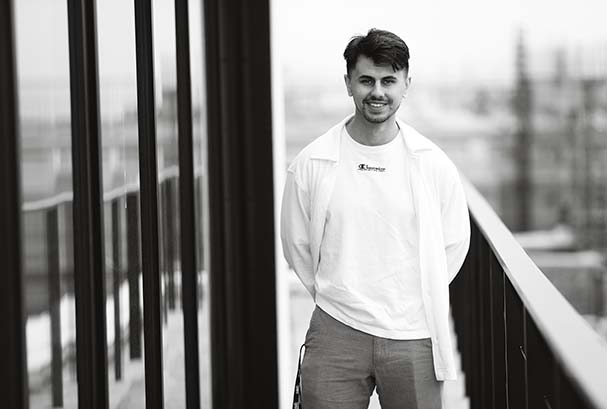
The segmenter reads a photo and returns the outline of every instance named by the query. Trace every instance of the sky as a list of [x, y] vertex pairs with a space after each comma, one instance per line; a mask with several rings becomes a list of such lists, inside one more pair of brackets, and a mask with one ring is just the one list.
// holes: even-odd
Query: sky
[[518, 33], [522, 30], [531, 53], [530, 58], [544, 58], [548, 51], [564, 45], [569, 50], [582, 47], [597, 58], [607, 67], [607, 25], [604, 20], [607, 13], [607, 0], [578, 0], [574, 1], [556, 0], [426, 0], [416, 1], [378, 0], [374, 1], [352, 0], [272, 0], [273, 12], [279, 15], [279, 27], [273, 27], [279, 37], [279, 52], [286, 80], [335, 77], [341, 82], [344, 69], [342, 51], [353, 34], [364, 34], [371, 26], [393, 31], [404, 39], [411, 51], [411, 76], [418, 80], [455, 82], [473, 79], [479, 80], [510, 81], [513, 77], [515, 41]]
[[[514, 73], [514, 45], [518, 31], [522, 29], [531, 50], [531, 60], [545, 58], [547, 52], [562, 45], [569, 49], [581, 47], [601, 65], [607, 67], [607, 25], [604, 21], [607, 10], [607, 0], [420, 0], [416, 1], [392, 0], [270, 0], [276, 23], [271, 29], [278, 39], [273, 56], [279, 58], [287, 81], [314, 78], [328, 78], [342, 85], [344, 68], [342, 52], [352, 35], [365, 33], [371, 27], [388, 29], [401, 36], [409, 45], [411, 52], [411, 75], [415, 81], [448, 81], [477, 80], [510, 81]], [[46, 0], [21, 0], [16, 3], [16, 10], [19, 72], [22, 78], [44, 80], [60, 77], [66, 80], [69, 61], [67, 41], [67, 8], [65, 2], [50, 2]], [[134, 36], [132, 3], [116, 0], [98, 0], [100, 72], [102, 78], [134, 76]], [[154, 0], [156, 23], [170, 28], [173, 17], [171, 0]], [[172, 29], [157, 38], [157, 47], [168, 49], [174, 38]], [[170, 69], [160, 61], [160, 69]]]

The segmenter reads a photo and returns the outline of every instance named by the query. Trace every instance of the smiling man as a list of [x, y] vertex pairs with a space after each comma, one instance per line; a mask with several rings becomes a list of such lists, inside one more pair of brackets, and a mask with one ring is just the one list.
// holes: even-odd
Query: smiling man
[[302, 365], [302, 401], [305, 409], [363, 409], [368, 407], [370, 396], [376, 387], [382, 409], [435, 409], [441, 407], [442, 382], [456, 377], [449, 326], [449, 284], [461, 267], [469, 246], [470, 229], [466, 201], [456, 168], [442, 150], [411, 127], [396, 118], [397, 111], [410, 86], [409, 67], [409, 49], [402, 39], [390, 32], [373, 29], [367, 35], [354, 37], [345, 48], [346, 72], [345, 81], [348, 94], [353, 99], [355, 112], [318, 138], [300, 152], [288, 169], [281, 214], [281, 237], [286, 258], [316, 303], [305, 342], [305, 353]]

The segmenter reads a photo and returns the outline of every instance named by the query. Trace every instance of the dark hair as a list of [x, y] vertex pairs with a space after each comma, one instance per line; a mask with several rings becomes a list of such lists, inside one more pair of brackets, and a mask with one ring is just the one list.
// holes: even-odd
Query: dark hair
[[390, 65], [395, 72], [403, 69], [408, 72], [410, 55], [409, 49], [405, 42], [398, 36], [388, 31], [373, 28], [368, 31], [366, 36], [359, 35], [352, 38], [348, 44], [343, 54], [346, 61], [347, 74], [349, 75], [354, 68], [358, 60], [359, 56], [363, 55], [371, 59], [376, 65]]

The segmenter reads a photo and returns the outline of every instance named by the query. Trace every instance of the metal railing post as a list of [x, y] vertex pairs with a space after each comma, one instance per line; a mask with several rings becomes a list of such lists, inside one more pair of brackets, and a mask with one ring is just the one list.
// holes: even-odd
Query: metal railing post
[[524, 251], [507, 228], [477, 191], [467, 184], [467, 196], [472, 215], [471, 232], [471, 246], [462, 271], [450, 290], [453, 295], [453, 314], [466, 380], [466, 393], [470, 399], [471, 408], [516, 409], [607, 409], [607, 390], [604, 386], [604, 370], [607, 366], [607, 351], [604, 345], [584, 320], [550, 282]]
[[[206, 74], [207, 108], [210, 235], [210, 290], [212, 370], [212, 395], [214, 406], [230, 408], [245, 407], [271, 409], [278, 408], [278, 382], [276, 304], [274, 199], [272, 140], [272, 102], [270, 31], [270, 1], [209, 0], [204, 2], [204, 22]], [[254, 373], [264, 367], [264, 376], [245, 377], [241, 374]], [[234, 112], [239, 112], [239, 121], [234, 121]]]
[[[65, 237], [64, 245], [66, 270], [66, 275], [65, 280], [61, 280], [65, 287], [65, 291], [68, 295], [75, 296], [74, 279], [75, 270], [74, 263], [74, 242], [73, 219], [73, 201], [68, 201], [63, 204], [63, 225]], [[67, 350], [68, 356], [68, 361], [67, 363], [70, 376], [74, 379], [77, 375], [77, 369], [75, 341], [74, 339]]]
[[507, 339], [507, 348], [508, 352], [507, 359], [508, 372], [507, 376], [508, 388], [508, 400], [510, 408], [526, 409], [526, 366], [527, 354], [524, 337], [525, 313], [521, 300], [517, 297], [516, 292], [511, 283], [507, 280], [505, 293], [506, 303]]
[[59, 243], [58, 220], [58, 208], [55, 206], [46, 211], [46, 238], [48, 270], [49, 298], [50, 331], [51, 345], [51, 377], [52, 403], [53, 407], [59, 407], [63, 406], [63, 380], [62, 376], [63, 358], [61, 335], [61, 315], [60, 311], [61, 297]]
[[487, 313], [485, 306], [485, 291], [486, 271], [483, 264], [484, 256], [484, 239], [480, 233], [476, 235], [474, 243], [477, 256], [475, 268], [475, 288], [476, 292], [474, 297], [477, 301], [475, 314], [476, 318], [476, 346], [475, 350], [478, 361], [478, 369], [476, 374], [477, 402], [473, 407], [480, 409], [486, 407], [485, 395], [487, 387], [487, 378], [486, 365], [487, 357], [485, 351], [485, 346], [488, 342], [487, 335], [487, 329], [485, 325], [485, 317]]
[[112, 253], [113, 291], [114, 313], [114, 358], [115, 380], [122, 380], [122, 334], [120, 289], [123, 281], [122, 268], [122, 251], [121, 228], [121, 219], [120, 215], [122, 202], [121, 198], [114, 198], [111, 203], [112, 242]]
[[159, 256], [159, 232], [157, 146], [155, 89], [152, 3], [151, 0], [135, 0], [135, 25], [137, 88], [139, 166], [141, 197], [141, 252], [143, 284], [145, 369], [145, 393], [147, 409], [163, 409], [164, 403], [163, 370], [161, 276]]
[[169, 310], [175, 310], [175, 290], [174, 281], [175, 259], [175, 252], [177, 236], [175, 233], [175, 228], [176, 208], [174, 204], [175, 196], [173, 187], [178, 181], [176, 177], [174, 178], [170, 178], [166, 181], [164, 186], [165, 202], [165, 215], [166, 219], [165, 240], [166, 249], [165, 266], [165, 273], [167, 306]]
[[492, 338], [493, 342], [492, 348], [493, 360], [493, 372], [492, 376], [494, 388], [493, 389], [493, 400], [495, 409], [507, 409], [507, 388], [506, 384], [507, 380], [506, 350], [505, 343], [506, 335], [504, 301], [504, 286], [505, 274], [494, 254], [492, 254], [490, 260], [490, 267], [492, 294], [492, 328], [493, 334]]
[[0, 237], [0, 257], [4, 267], [0, 289], [0, 350], [3, 356], [3, 360], [0, 366], [0, 392], [3, 407], [7, 409], [20, 409], [28, 407], [28, 387], [27, 348], [25, 332], [25, 310], [23, 301], [24, 285], [22, 262], [21, 203], [20, 144], [20, 132], [18, 123], [17, 82], [14, 24], [14, 15], [13, 0], [0, 2], [0, 90], [0, 164], [0, 220], [3, 231]]
[[555, 384], [555, 376], [556, 368], [555, 363], [549, 353], [549, 349], [532, 319], [529, 316], [526, 320], [526, 326], [527, 352], [528, 378], [529, 408], [535, 408], [556, 409]]
[[[201, 248], [202, 240], [197, 234], [202, 217], [197, 217], [197, 202], [203, 198], [200, 194], [195, 196], [197, 182], [194, 176], [194, 157], [192, 123], [192, 113], [189, 23], [188, 0], [175, 1], [176, 54], [177, 60], [177, 104], [179, 159], [179, 169], [178, 192], [174, 197], [178, 204], [175, 210], [179, 209], [179, 233], [176, 237], [179, 250], [181, 278], [181, 299], [183, 311], [184, 336], [186, 409], [198, 409], [200, 405], [200, 371], [197, 298], [198, 274], [197, 263], [201, 261], [197, 256], [197, 250]], [[173, 278], [170, 276], [171, 292], [175, 292]]]
[[469, 321], [467, 340], [468, 348], [468, 366], [466, 374], [467, 387], [471, 401], [471, 409], [480, 409], [479, 390], [479, 352], [480, 337], [478, 329], [478, 316], [480, 305], [477, 294], [478, 294], [477, 286], [478, 282], [478, 248], [479, 232], [477, 226], [473, 225], [471, 228], [471, 237], [470, 241], [471, 257], [470, 269], [468, 277], [468, 284], [467, 293], [472, 296], [467, 307], [468, 312], [467, 314]]
[[141, 359], [142, 355], [142, 344], [141, 340], [142, 322], [140, 299], [140, 291], [139, 280], [141, 271], [140, 254], [139, 192], [128, 192], [127, 198], [127, 268], [129, 295], [129, 342], [130, 360]]
[[483, 372], [482, 376], [483, 380], [482, 387], [483, 391], [482, 408], [494, 408], [493, 393], [494, 386], [493, 379], [493, 347], [492, 310], [493, 305], [492, 300], [492, 285], [490, 249], [487, 242], [482, 235], [479, 248], [481, 252], [479, 277], [482, 279], [479, 286], [482, 299], [482, 329], [481, 348], [483, 359]]
[[106, 313], [106, 294], [103, 217], [102, 170], [97, 49], [96, 1], [68, 0], [68, 29], [69, 35], [71, 126], [74, 211], [73, 210], [75, 279], [78, 395], [78, 408], [93, 409], [105, 409], [109, 408]]
[[167, 180], [161, 180], [158, 185], [158, 243], [159, 247], [158, 256], [159, 267], [160, 287], [160, 298], [161, 316], [162, 322], [166, 325], [168, 321], [167, 296], [167, 279], [168, 257], [167, 253], [168, 241], [171, 239], [167, 236], [167, 232], [166, 197], [165, 190], [166, 188]]

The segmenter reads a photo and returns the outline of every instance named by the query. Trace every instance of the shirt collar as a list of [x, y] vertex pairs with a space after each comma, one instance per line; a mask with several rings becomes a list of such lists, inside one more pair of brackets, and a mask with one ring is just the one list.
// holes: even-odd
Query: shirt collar
[[[327, 160], [337, 162], [339, 161], [340, 143], [340, 137], [347, 122], [353, 117], [353, 113], [345, 118], [319, 138], [310, 157], [313, 159]], [[419, 155], [421, 152], [434, 149], [434, 144], [429, 140], [414, 129], [399, 119], [397, 119], [397, 123], [400, 129], [399, 135], [404, 138], [406, 148], [410, 155], [415, 156]]]

